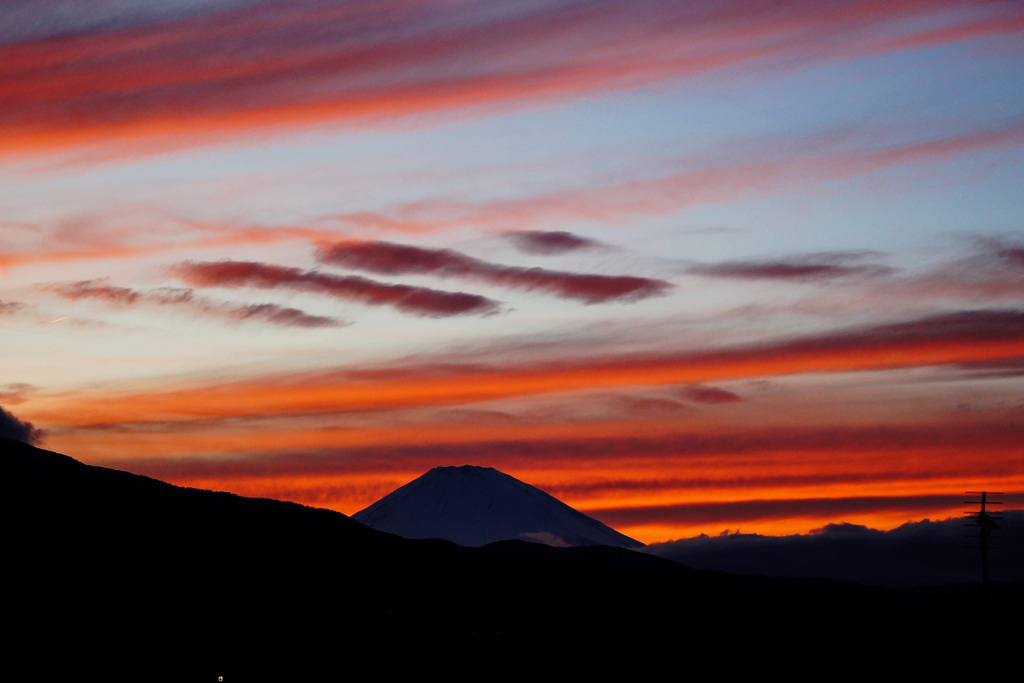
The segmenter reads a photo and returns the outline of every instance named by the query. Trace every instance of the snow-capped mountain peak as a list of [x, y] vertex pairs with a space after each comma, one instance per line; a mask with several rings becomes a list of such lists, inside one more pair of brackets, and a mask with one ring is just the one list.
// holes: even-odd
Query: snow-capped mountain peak
[[457, 467], [437, 467], [354, 515], [353, 519], [373, 528], [408, 538], [443, 538], [465, 546], [481, 546], [496, 541], [518, 539], [561, 546], [602, 545], [635, 548], [643, 545], [563, 503], [552, 496], [493, 468], [465, 465]]

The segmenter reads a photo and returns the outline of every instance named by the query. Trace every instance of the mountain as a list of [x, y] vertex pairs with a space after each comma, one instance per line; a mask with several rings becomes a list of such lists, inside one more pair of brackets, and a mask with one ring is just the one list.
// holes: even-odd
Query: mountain
[[517, 539], [560, 547], [599, 545], [626, 548], [641, 548], [643, 544], [574, 509], [550, 495], [493, 468], [464, 465], [459, 467], [437, 467], [353, 515], [353, 519], [376, 529], [411, 539], [442, 538], [464, 546], [479, 547], [493, 542]]
[[[830, 524], [811, 533], [785, 536], [767, 536], [737, 532], [713, 536], [704, 536], [648, 545], [643, 551], [659, 556], [677, 560], [695, 568], [727, 571], [734, 574], [760, 574], [768, 576], [821, 577], [844, 581], [900, 587], [967, 583], [980, 580], [982, 568], [979, 529], [963, 517], [936, 521], [924, 520], [906, 523], [892, 530], [884, 531], [853, 524]], [[990, 576], [993, 581], [1024, 581], [1024, 543], [1020, 543], [1020, 530], [1024, 528], [1024, 510], [999, 510], [999, 529], [991, 536]]]
[[561, 548], [510, 540], [472, 549], [441, 540], [411, 540], [371, 529], [341, 514], [290, 503], [180, 487], [131, 473], [83, 464], [69, 457], [0, 437], [0, 499], [4, 630], [0, 677], [16, 681], [27, 672], [45, 680], [91, 676], [105, 680], [343, 680], [407, 681], [435, 677], [450, 681], [630, 680], [698, 672], [701, 662], [713, 666], [716, 674], [752, 678], [771, 670], [819, 678], [833, 666], [861, 676], [886, 671], [945, 679], [977, 665], [976, 642], [996, 660], [1010, 656], [1019, 644], [1019, 615], [1024, 607], [1021, 585], [993, 586], [994, 611], [984, 613], [971, 592], [928, 593], [822, 580], [792, 580], [699, 571], [663, 558], [607, 546]]

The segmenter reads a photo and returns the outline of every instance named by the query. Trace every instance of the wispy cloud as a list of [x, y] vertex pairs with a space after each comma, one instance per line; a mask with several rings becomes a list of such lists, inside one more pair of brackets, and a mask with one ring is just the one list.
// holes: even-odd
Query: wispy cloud
[[[546, 193], [474, 201], [440, 197], [402, 203], [372, 211], [356, 211], [320, 217], [366, 234], [431, 233], [459, 228], [478, 228], [507, 233], [516, 245], [533, 253], [576, 248], [584, 238], [566, 232], [541, 230], [546, 226], [585, 221], [616, 223], [642, 216], [667, 215], [695, 205], [717, 202], [750, 193], [771, 192], [786, 181], [813, 182], [845, 178], [896, 165], [941, 160], [973, 152], [1024, 144], [1024, 123], [1018, 121], [967, 132], [939, 134], [922, 141], [892, 140], [876, 131], [853, 146], [843, 135], [818, 134], [807, 139], [744, 144], [743, 158], [708, 166], [708, 161], [687, 157], [677, 159], [674, 165], [683, 169], [672, 173], [574, 188], [554, 189]], [[222, 224], [153, 217], [94, 215], [51, 226], [31, 224], [15, 245], [0, 255], [0, 268], [90, 260], [121, 259], [164, 253], [299, 241], [322, 245], [337, 240], [336, 231], [299, 225], [263, 226]], [[792, 258], [693, 264], [695, 274], [720, 277], [769, 278], [822, 282], [832, 279], [882, 275], [885, 265], [856, 262], [857, 254], [819, 254]], [[138, 223], [164, 223], [161, 229], [138, 230]]]
[[0, 300], [0, 316], [12, 315], [22, 313], [30, 307], [22, 302], [8, 301], [4, 301]]
[[[337, 238], [333, 232], [298, 226], [259, 227], [250, 225], [205, 222], [165, 217], [160, 219], [128, 211], [114, 212], [78, 216], [52, 224], [30, 225], [32, 238], [0, 254], [0, 269], [43, 264], [59, 264], [78, 261], [117, 259], [128, 259], [150, 255], [184, 251], [189, 252], [214, 248], [268, 245], [294, 241], [321, 243]], [[148, 227], [140, 229], [139, 223]]]
[[[978, 379], [1024, 377], [1024, 356], [1017, 358], [1000, 359], [993, 361], [982, 361], [958, 364], [957, 368], [970, 377]], [[1021, 404], [1024, 405], [1024, 399]]]
[[561, 254], [595, 247], [599, 243], [567, 231], [524, 230], [507, 233], [506, 237], [522, 252], [531, 254], [550, 255]]
[[694, 402], [708, 404], [718, 404], [739, 402], [743, 400], [741, 396], [733, 392], [717, 387], [695, 384], [680, 389], [680, 395]]
[[31, 395], [37, 388], [32, 384], [17, 382], [0, 385], [0, 402], [7, 405], [13, 405], [25, 402], [27, 396]]
[[613, 403], [615, 410], [629, 415], [638, 417], [675, 415], [688, 407], [680, 401], [667, 398], [636, 396], [615, 396]]
[[662, 506], [609, 508], [602, 511], [603, 517], [616, 525], [633, 526], [657, 521], [664, 524], [667, 520], [687, 518], [688, 524], [697, 525], [702, 521], [713, 521], [720, 525], [738, 526], [760, 521], [798, 517], [812, 514], [819, 518], [841, 519], [855, 513], [875, 513], [894, 510], [947, 509], [959, 506], [958, 496], [946, 494], [914, 497], [908, 496], [893, 497], [885, 496], [848, 496], [833, 498], [766, 499], [730, 502], [711, 502]]
[[[548, 436], [543, 425], [525, 423], [504, 425], [494, 432], [433, 429], [414, 425], [370, 430], [347, 442], [347, 429], [325, 436], [313, 432], [257, 433], [241, 437], [256, 444], [267, 438], [269, 447], [247, 456], [177, 459], [132, 454], [131, 459], [153, 476], [174, 472], [193, 477], [238, 476], [247, 473], [257, 476], [296, 474], [376, 473], [396, 469], [414, 472], [438, 463], [484, 461], [510, 469], [572, 470], [579, 467], [579, 453], [587, 453], [591, 469], [587, 476], [573, 477], [548, 487], [571, 499], [594, 498], [593, 493], [634, 491], [642, 498], [659, 502], [665, 492], [685, 490], [693, 494], [707, 490], [727, 500], [734, 496], [722, 492], [772, 491], [778, 499], [803, 488], [823, 490], [828, 484], [842, 484], [847, 490], [880, 482], [933, 481], [940, 486], [961, 471], [972, 446], [994, 454], [984, 462], [975, 463], [980, 476], [997, 476], [1021, 456], [1024, 422], [1001, 415], [977, 419], [824, 427], [807, 426], [791, 427], [739, 424], [696, 431], [678, 430], [650, 434], [598, 424], [583, 424], [558, 436]], [[637, 462], [651, 468], [648, 478], [637, 480]], [[740, 467], [753, 457], [764, 466], [758, 468]], [[850, 471], [851, 462], [862, 463], [858, 471]], [[600, 476], [597, 485], [587, 478]]]
[[120, 32], [197, 15], [205, 15], [213, 11], [245, 6], [255, 8], [276, 0], [179, 0], [157, 3], [135, 0], [88, 0], [69, 4], [61, 0], [10, 0], [0, 5], [0, 45], [14, 44], [38, 40], [49, 40], [100, 33]]
[[387, 275], [427, 274], [442, 277], [453, 277], [479, 280], [500, 287], [548, 292], [560, 297], [579, 299], [591, 304], [612, 301], [633, 301], [666, 293], [672, 287], [668, 282], [639, 277], [573, 273], [536, 268], [515, 267], [489, 263], [450, 249], [429, 249], [386, 242], [341, 242], [321, 250], [317, 257], [322, 263]]
[[477, 315], [490, 315], [500, 310], [498, 303], [480, 295], [461, 292], [449, 292], [409, 285], [384, 283], [358, 276], [337, 276], [317, 271], [245, 261], [221, 261], [217, 262], [184, 262], [170, 269], [172, 274], [196, 286], [205, 287], [246, 287], [268, 289], [293, 289], [376, 306], [386, 305], [413, 315], [431, 317], [445, 317], [470, 314]]
[[853, 277], [868, 278], [883, 276], [895, 272], [892, 268], [878, 264], [856, 263], [867, 256], [876, 254], [856, 253], [837, 253], [833, 254], [818, 254], [795, 258], [733, 261], [691, 265], [685, 271], [697, 275], [712, 277], [757, 280], [762, 279], [820, 283], [836, 279]]
[[[973, 153], [1024, 145], [1024, 120], [1015, 120], [964, 131], [936, 131], [924, 137], [908, 139], [880, 129], [864, 135], [842, 130], [789, 138], [746, 142], [734, 158], [718, 158], [712, 162], [698, 154], [675, 159], [673, 171], [617, 181], [594, 183], [582, 187], [560, 188], [537, 194], [475, 200], [440, 197], [398, 204], [375, 211], [363, 211], [335, 214], [332, 218], [357, 229], [383, 232], [424, 233], [473, 228], [516, 233], [540, 230], [547, 226], [578, 222], [619, 223], [636, 217], [671, 214], [693, 206], [719, 202], [751, 194], [770, 194], [792, 183], [813, 184], [860, 176], [897, 166], [941, 161]], [[822, 254], [801, 257], [802, 263], [779, 262], [774, 276], [795, 275], [826, 277], [853, 273], [856, 255]], [[737, 273], [746, 267], [747, 277], [754, 277], [756, 266], [772, 266], [772, 261], [763, 264], [736, 262]], [[869, 272], [885, 267], [862, 264]], [[761, 270], [761, 277], [771, 276], [771, 270]]]
[[961, 301], [998, 300], [1018, 302], [1024, 289], [1024, 243], [1018, 238], [989, 237], [970, 241], [965, 254], [959, 258], [936, 265], [923, 273], [907, 276], [887, 284], [886, 295], [892, 297]]
[[69, 300], [93, 299], [105, 301], [123, 306], [133, 306], [146, 304], [179, 308], [206, 316], [212, 316], [239, 321], [258, 321], [280, 326], [312, 328], [345, 326], [344, 322], [334, 318], [312, 315], [297, 309], [270, 303], [239, 305], [215, 302], [197, 295], [193, 289], [164, 287], [148, 290], [142, 290], [110, 285], [100, 279], [45, 286], [45, 290]]

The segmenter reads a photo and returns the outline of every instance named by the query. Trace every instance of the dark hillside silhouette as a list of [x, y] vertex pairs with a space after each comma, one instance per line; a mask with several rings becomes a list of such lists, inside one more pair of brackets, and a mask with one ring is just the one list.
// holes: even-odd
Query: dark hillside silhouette
[[[92, 466], [15, 441], [0, 440], [0, 499], [4, 518], [5, 620], [12, 628], [4, 641], [6, 679], [29, 667], [45, 679], [61, 671], [94, 672], [109, 680], [290, 680], [418, 680], [434, 676], [449, 680], [608, 680], [655, 676], [654, 661], [690, 668], [699, 661], [712, 663], [718, 673], [813, 670], [823, 658], [847, 658], [843, 668], [870, 667], [884, 659], [887, 667], [948, 667], [970, 657], [968, 648], [955, 649], [966, 625], [980, 620], [972, 603], [877, 587], [820, 580], [768, 579], [694, 570], [665, 559], [611, 547], [556, 548], [513, 540], [470, 549], [444, 541], [411, 541], [370, 529], [338, 513], [292, 504], [182, 488], [132, 474]], [[1011, 633], [990, 618], [994, 649], [1013, 642]], [[1020, 596], [1002, 606], [1007, 623], [1018, 622]]]
[[[812, 533], [781, 536], [734, 533], [677, 540], [648, 546], [646, 552], [682, 562], [701, 569], [719, 569], [733, 573], [796, 577], [820, 577], [905, 588], [981, 581], [981, 568], [978, 527], [968, 528], [963, 517], [946, 520], [909, 522], [887, 532], [852, 524], [831, 524]], [[1006, 534], [999, 532], [992, 557], [993, 581], [1008, 582], [1024, 580], [1024, 547], [1021, 543], [1020, 530], [1024, 528], [1024, 510], [1008, 510], [1004, 523]]]

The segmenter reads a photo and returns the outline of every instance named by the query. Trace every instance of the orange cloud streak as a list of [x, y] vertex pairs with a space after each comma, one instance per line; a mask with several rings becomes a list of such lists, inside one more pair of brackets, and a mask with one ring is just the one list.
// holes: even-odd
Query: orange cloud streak
[[[974, 7], [965, 17], [942, 13], [947, 7], [966, 8], [950, 0], [790, 2], [783, 5], [718, 3], [656, 3], [637, 8], [631, 3], [608, 0], [564, 7], [562, 3], [509, 4], [506, 13], [475, 3], [432, 4], [394, 0], [359, 6], [328, 6], [308, 0], [221, 11], [159, 23], [67, 36], [58, 27], [48, 38], [0, 46], [0, 122], [3, 151], [31, 151], [117, 139], [192, 137], [191, 143], [232, 131], [342, 119], [367, 120], [440, 110], [457, 111], [478, 103], [519, 106], [528, 101], [571, 98], [580, 94], [707, 72], [725, 66], [755, 62], [804, 63], [919, 45], [963, 40], [1020, 30], [1021, 12], [1015, 2]], [[952, 25], [914, 29], [913, 18], [937, 18]], [[629, 36], [624, 40], [609, 40], [608, 35]]]
[[[737, 427], [741, 440], [764, 441], [756, 453], [729, 453], [729, 436], [712, 434], [691, 436], [692, 441], [720, 441], [721, 453], [697, 455], [685, 451], [685, 438], [659, 439], [574, 438], [535, 442], [531, 427], [520, 427], [521, 439], [499, 444], [483, 441], [452, 450], [451, 444], [434, 442], [427, 436], [417, 443], [294, 455], [199, 461], [189, 459], [120, 461], [113, 465], [184, 485], [230, 490], [242, 494], [287, 499], [351, 514], [435, 465], [471, 463], [494, 466], [552, 493], [569, 504], [625, 530], [656, 526], [662, 530], [643, 540], [660, 540], [741, 525], [775, 533], [812, 528], [836, 520], [837, 509], [856, 516], [844, 519], [887, 528], [916, 517], [934, 516], [944, 508], [923, 499], [944, 496], [956, 499], [964, 490], [999, 482], [999, 487], [1014, 490], [1024, 486], [1020, 429], [1005, 429], [993, 424], [949, 427], [934, 424], [892, 428], [890, 433], [873, 435], [871, 428], [848, 430], [851, 435], [861, 434], [864, 442], [797, 451], [787, 450], [787, 439], [828, 440], [810, 428], [798, 433]], [[581, 449], [598, 456], [584, 463], [577, 457]], [[598, 482], [599, 496], [588, 492], [588, 482]], [[302, 453], [302, 443], [295, 443], [286, 453]], [[978, 452], [987, 454], [978, 464]], [[905, 517], [909, 505], [915, 514]]]
[[741, 526], [746, 530], [776, 533], [803, 531], [836, 520], [837, 509], [850, 521], [886, 528], [943, 510], [925, 500], [998, 485], [1002, 491], [1024, 488], [1024, 426], [1019, 415], [1004, 411], [997, 414], [945, 416], [926, 421], [881, 423], [871, 419], [840, 426], [821, 424], [762, 425], [738, 415], [726, 428], [701, 419], [682, 425], [670, 417], [640, 423], [630, 420], [544, 423], [525, 418], [477, 423], [452, 421], [442, 413], [425, 422], [389, 420], [387, 426], [344, 428], [330, 426], [332, 417], [282, 420], [223, 420], [57, 430], [47, 435], [47, 446], [99, 464], [144, 474], [179, 484], [289, 500], [352, 513], [434, 466], [470, 463], [498, 467], [643, 540], [654, 541]]
[[335, 413], [463, 404], [514, 396], [603, 388], [669, 384], [821, 372], [845, 372], [984, 361], [1024, 356], [1024, 313], [1013, 311], [971, 311], [876, 327], [723, 350], [660, 356], [633, 356], [497, 369], [458, 366], [444, 370], [425, 369], [392, 374], [384, 371], [372, 379], [342, 372], [302, 376], [290, 375], [129, 395], [81, 396], [69, 400], [51, 399], [33, 404], [30, 418], [42, 424], [73, 424], [143, 422], [195, 418], [244, 417], [315, 413]]

